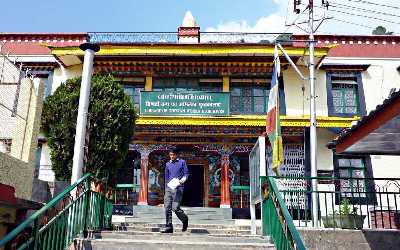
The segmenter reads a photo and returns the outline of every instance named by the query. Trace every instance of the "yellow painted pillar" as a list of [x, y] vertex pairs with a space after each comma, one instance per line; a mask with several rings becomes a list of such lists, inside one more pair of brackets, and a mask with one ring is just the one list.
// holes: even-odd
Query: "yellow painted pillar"
[[145, 91], [152, 91], [153, 79], [152, 75], [148, 75], [150, 76], [146, 76], [145, 81]]
[[230, 77], [226, 75], [224, 75], [223, 78], [223, 92], [229, 92], [230, 90]]

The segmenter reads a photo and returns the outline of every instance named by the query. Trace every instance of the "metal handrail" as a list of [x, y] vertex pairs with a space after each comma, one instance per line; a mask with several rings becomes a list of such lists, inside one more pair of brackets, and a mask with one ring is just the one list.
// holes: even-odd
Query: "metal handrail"
[[250, 190], [250, 186], [233, 185], [231, 187], [231, 191], [242, 190]]
[[364, 177], [333, 177], [329, 176], [311, 177], [307, 177], [289, 176], [273, 176], [274, 179], [285, 179], [304, 180], [310, 180], [314, 179], [319, 180], [345, 180], [349, 179], [356, 180], [372, 180], [377, 181], [375, 180], [390, 181], [399, 181], [399, 178], [384, 178]]
[[0, 241], [0, 246], [3, 246], [15, 237], [34, 222], [37, 219], [42, 215], [45, 214], [46, 211], [55, 206], [58, 202], [62, 200], [67, 193], [69, 193], [76, 187], [81, 183], [93, 175], [89, 173], [87, 174], [86, 174], [80, 179], [75, 183], [68, 187], [40, 209], [34, 213], [27, 219], [8, 234], [1, 240]]
[[[27, 248], [40, 249], [44, 248], [49, 249], [64, 249], [80, 232], [84, 232], [90, 228], [103, 228], [105, 225], [109, 227], [111, 217], [112, 207], [110, 207], [111, 202], [106, 198], [104, 194], [92, 191], [90, 187], [90, 181], [93, 176], [91, 173], [87, 173], [75, 183], [71, 185], [51, 200], [44, 206], [33, 214], [8, 234], [4, 238], [0, 240], [0, 247], [5, 246], [14, 239], [17, 239], [24, 231], [31, 227], [33, 228], [30, 237], [17, 249], [23, 249]], [[59, 204], [61, 205], [61, 210], [56, 213], [54, 217], [47, 221], [47, 214]], [[77, 188], [77, 195], [76, 199], [70, 200], [70, 193]], [[79, 193], [80, 184], [84, 186], [83, 192]], [[40, 219], [46, 219], [42, 225]], [[66, 203], [69, 199], [71, 203]]]
[[[276, 245], [277, 249], [288, 249], [288, 247], [295, 249], [304, 250], [306, 249], [298, 231], [297, 230], [294, 224], [291, 216], [281, 195], [273, 177], [267, 177], [268, 187], [269, 191], [267, 199], [267, 210], [268, 208], [272, 211], [269, 214], [270, 218], [275, 215], [275, 219], [274, 217], [267, 225], [267, 233], [271, 235]], [[280, 228], [274, 227], [273, 222], [279, 222]], [[284, 237], [283, 242], [282, 237]]]
[[116, 187], [116, 189], [120, 189], [131, 188], [139, 188], [140, 186], [140, 184], [117, 184]]
[[[286, 203], [287, 207], [292, 218], [297, 227], [320, 226], [327, 228], [363, 229], [370, 228], [400, 229], [400, 224], [397, 219], [398, 214], [400, 214], [400, 178], [344, 177], [337, 176], [313, 177], [302, 177], [274, 176], [273, 178], [279, 190], [280, 195]], [[311, 218], [309, 212], [313, 205], [309, 203], [310, 198], [312, 194], [316, 194], [318, 201], [318, 205], [319, 215], [317, 221], [317, 226], [310, 222]], [[319, 189], [315, 190], [310, 189], [310, 184], [312, 179], [318, 180]]]

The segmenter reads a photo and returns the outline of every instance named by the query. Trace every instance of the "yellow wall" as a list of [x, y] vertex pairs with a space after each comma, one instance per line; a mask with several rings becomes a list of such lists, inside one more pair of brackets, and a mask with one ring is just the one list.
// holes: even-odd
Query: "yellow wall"
[[[285, 94], [286, 110], [286, 115], [309, 115], [309, 104], [310, 106], [309, 97], [309, 85], [308, 80], [302, 80], [292, 68], [288, 68], [290, 69], [283, 71], [284, 83]], [[326, 78], [325, 71], [317, 70], [316, 73], [316, 111], [318, 116], [328, 116], [327, 100], [326, 89]], [[301, 67], [301, 71], [305, 77], [308, 77], [308, 72], [305, 67]], [[304, 97], [303, 95], [302, 86], [304, 85], [305, 88], [304, 93]]]
[[332, 132], [325, 128], [318, 128], [317, 131], [317, 169], [320, 170], [333, 170], [333, 155], [332, 150], [328, 149], [326, 146], [327, 143], [333, 140], [336, 135], [336, 134]]

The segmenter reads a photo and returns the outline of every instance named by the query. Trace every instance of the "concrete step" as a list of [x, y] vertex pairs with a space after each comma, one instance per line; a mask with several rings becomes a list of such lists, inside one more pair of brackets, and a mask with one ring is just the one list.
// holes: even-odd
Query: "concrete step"
[[[196, 214], [186, 213], [187, 216], [192, 219], [203, 219], [210, 220], [217, 219], [215, 220], [222, 219], [232, 219], [231, 216], [218, 215], [214, 214]], [[164, 213], [162, 214], [137, 214], [136, 216], [132, 216], [132, 217], [137, 218], [155, 218], [159, 219], [161, 218], [165, 218], [165, 214]]]
[[[224, 224], [229, 225], [233, 225], [235, 224], [235, 220], [231, 219], [209, 219], [193, 218], [189, 217], [189, 223], [196, 224], [218, 224], [222, 225]], [[125, 222], [128, 223], [165, 223], [165, 217], [156, 218], [152, 217], [145, 218], [141, 217], [138, 218], [134, 217], [129, 216], [125, 217]], [[174, 224], [179, 223], [181, 223], [179, 219], [174, 216], [173, 217], [173, 222]]]
[[229, 234], [222, 235], [220, 234], [215, 235], [213, 234], [203, 235], [205, 234], [193, 234], [185, 232], [185, 233], [180, 232], [171, 234], [162, 234], [158, 233], [140, 234], [132, 232], [101, 231], [103, 232], [94, 233], [93, 238], [96, 239], [141, 239], [143, 240], [160, 239], [179, 241], [208, 241], [231, 242], [256, 243], [270, 243], [270, 238], [256, 235], [241, 235], [233, 236]]
[[[188, 211], [205, 212], [227, 213], [231, 212], [233, 210], [230, 208], [222, 208], [202, 207], [181, 207], [184, 211]], [[133, 209], [137, 212], [157, 211], [164, 211], [164, 207], [162, 206], [140, 206], [136, 205], [138, 206], [133, 206]]]
[[[228, 213], [224, 213], [211, 211], [212, 212], [198, 211], [200, 212], [192, 211], [185, 211], [184, 209], [186, 215], [191, 216], [210, 216], [223, 218], [230, 219], [232, 218], [232, 214]], [[134, 211], [133, 216], [137, 217], [150, 216], [164, 216], [165, 214], [164, 210], [160, 211], [157, 211], [153, 212], [149, 211], [145, 212], [135, 212]]]
[[[244, 225], [234, 225], [214, 224], [198, 224], [190, 223], [190, 227], [196, 228], [201, 227], [205, 228], [224, 229], [231, 229], [246, 230], [250, 230], [252, 226]], [[140, 222], [137, 222], [133, 223], [113, 223], [114, 227], [117, 228], [122, 228], [128, 226], [133, 226], [138, 228], [147, 227], [164, 227], [165, 224], [161, 223], [152, 223]], [[181, 222], [176, 224], [174, 224], [174, 228], [179, 228], [179, 230], [182, 226]]]
[[218, 239], [210, 239], [178, 241], [175, 239], [159, 239], [155, 238], [153, 239], [95, 239], [91, 240], [81, 239], [76, 240], [75, 249], [84, 250], [110, 250], [114, 249], [123, 250], [133, 249], [144, 250], [142, 249], [151, 250], [201, 250], [205, 250], [218, 248], [218, 250], [261, 249], [275, 249], [274, 245], [267, 242], [263, 243], [222, 241]]
[[[240, 235], [252, 234], [250, 230], [242, 230], [234, 228], [230, 229], [224, 228], [220, 229], [218, 228], [214, 228], [196, 227], [196, 228], [189, 226], [189, 228], [187, 229], [189, 233], [196, 234], [219, 234]], [[138, 233], [141, 232], [160, 232], [162, 229], [162, 227], [141, 227], [139, 228], [135, 226], [125, 226], [127, 227], [119, 228], [115, 228], [116, 231], [130, 231]], [[180, 227], [176, 227], [175, 229], [176, 231], [180, 231]]]

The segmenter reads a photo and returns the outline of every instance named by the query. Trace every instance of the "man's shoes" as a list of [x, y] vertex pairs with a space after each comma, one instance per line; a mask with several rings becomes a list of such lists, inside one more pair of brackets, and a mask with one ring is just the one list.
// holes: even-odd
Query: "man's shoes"
[[161, 233], [173, 233], [173, 228], [169, 226], [165, 227], [162, 231], [161, 229]]
[[188, 219], [184, 221], [182, 227], [182, 232], [186, 232], [188, 227]]

